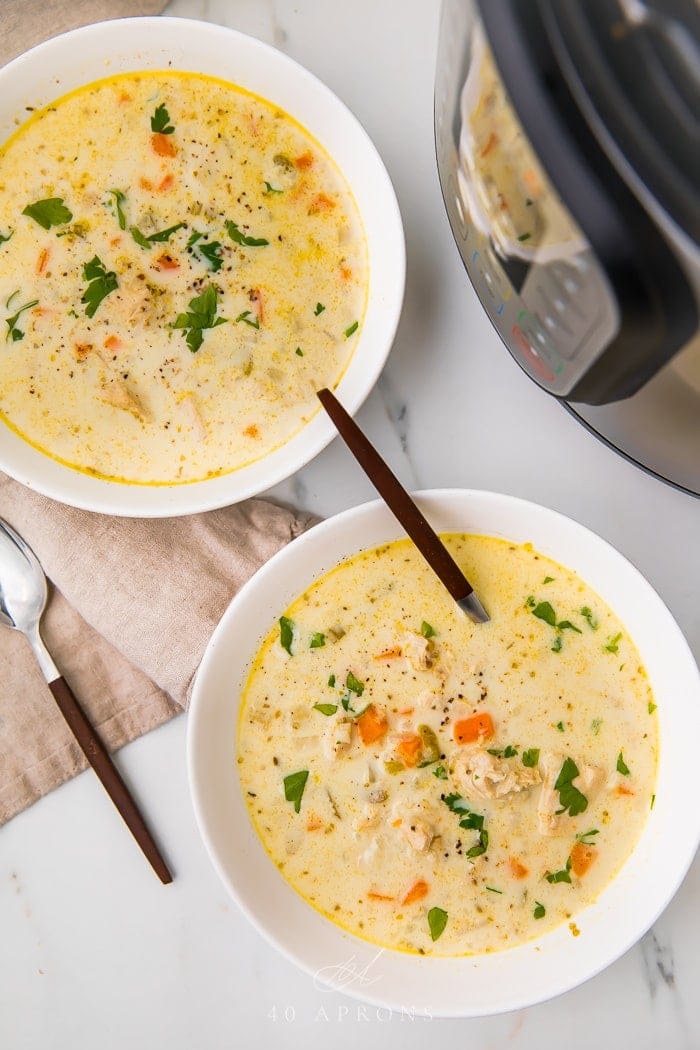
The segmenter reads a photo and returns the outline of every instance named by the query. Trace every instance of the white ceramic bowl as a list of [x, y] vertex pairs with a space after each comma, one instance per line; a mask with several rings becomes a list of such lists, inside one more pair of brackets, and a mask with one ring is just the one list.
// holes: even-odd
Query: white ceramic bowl
[[660, 760], [655, 803], [635, 852], [595, 904], [575, 916], [581, 935], [574, 941], [566, 925], [519, 947], [488, 955], [458, 958], [428, 958], [380, 949], [340, 929], [309, 906], [285, 881], [265, 851], [249, 819], [236, 770], [235, 741], [240, 692], [259, 644], [286, 606], [314, 580], [352, 554], [402, 536], [401, 529], [382, 502], [368, 503], [323, 522], [274, 556], [237, 595], [214, 633], [198, 674], [189, 717], [188, 766], [195, 813], [207, 850], [225, 886], [258, 929], [285, 955], [321, 981], [380, 1006], [437, 1016], [475, 1016], [522, 1008], [571, 989], [612, 963], [640, 938], [671, 899], [691, 863], [700, 838], [700, 811], [696, 803], [697, 742], [700, 736], [700, 675], [680, 629], [653, 588], [621, 554], [581, 525], [551, 510], [508, 496], [478, 491], [451, 490], [420, 493], [417, 502], [438, 531], [467, 531], [527, 542], [576, 572], [596, 590], [629, 629], [648, 671], [660, 719]]
[[[361, 125], [340, 100], [308, 71], [274, 48], [233, 30], [199, 21], [163, 17], [126, 19], [99, 23], [67, 33], [41, 44], [0, 69], [0, 143], [27, 117], [27, 105], [37, 108], [79, 86], [106, 76], [132, 70], [168, 68], [207, 73], [240, 85], [277, 104], [303, 124], [336, 161], [353, 193], [366, 230], [370, 271], [368, 306], [355, 352], [336, 392], [351, 413], [355, 412], [372, 389], [392, 345], [402, 306], [405, 276], [405, 251], [401, 218], [391, 182], [378, 153]], [[180, 486], [138, 486], [100, 480], [66, 467], [36, 450], [0, 422], [0, 468], [21, 482], [63, 502], [86, 509], [118, 515], [155, 517], [186, 514], [228, 505], [264, 490], [295, 472], [328, 445], [336, 431], [321, 409], [295, 437], [259, 461], [222, 477]]]

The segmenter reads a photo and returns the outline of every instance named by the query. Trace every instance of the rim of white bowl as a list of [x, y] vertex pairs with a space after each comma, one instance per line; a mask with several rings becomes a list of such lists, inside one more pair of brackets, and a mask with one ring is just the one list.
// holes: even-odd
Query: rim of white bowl
[[[317, 76], [283, 52], [257, 38], [228, 27], [192, 19], [169, 16], [146, 16], [103, 21], [78, 28], [35, 45], [0, 69], [0, 97], [17, 94], [18, 102], [12, 103], [14, 116], [25, 118], [24, 105], [36, 98], [35, 75], [41, 69], [44, 87], [42, 105], [76, 87], [118, 72], [167, 67], [168, 57], [178, 50], [184, 51], [182, 63], [174, 62], [171, 68], [208, 73], [244, 86], [289, 112], [329, 153], [353, 192], [367, 234], [370, 287], [366, 313], [356, 349], [335, 390], [351, 414], [355, 414], [373, 389], [392, 347], [400, 319], [405, 289], [405, 237], [395, 189], [379, 152], [357, 117]], [[21, 483], [60, 502], [85, 510], [116, 515], [154, 518], [186, 515], [219, 508], [259, 494], [292, 475], [318, 455], [337, 434], [333, 425], [321, 408], [289, 441], [253, 463], [219, 477], [177, 485], [138, 485], [104, 480], [65, 466], [37, 449], [0, 422], [0, 468]], [[313, 126], [278, 97], [238, 77], [232, 56], [228, 75], [218, 67], [188, 66], [187, 53], [223, 43], [248, 50], [251, 68], [267, 61], [270, 79], [288, 79], [314, 98], [328, 123], [324, 130]], [[357, 199], [357, 185], [347, 176], [348, 164], [338, 159], [338, 150], [326, 145], [334, 136], [350, 143], [341, 147], [361, 157], [372, 207], [381, 220], [381, 236], [367, 231], [367, 211]], [[109, 51], [111, 66], [49, 91], [60, 57], [65, 65], [68, 52], [85, 65], [93, 64], [98, 43], [101, 62]], [[9, 115], [4, 122], [0, 114], [0, 141], [4, 141], [11, 128]], [[375, 272], [382, 271], [381, 284], [375, 285]], [[342, 127], [342, 137], [333, 123], [336, 119]]]
[[[382, 955], [421, 986], [440, 986], [450, 971], [460, 971], [460, 995], [434, 996], [426, 1015], [445, 1017], [478, 1017], [516, 1010], [549, 1000], [587, 982], [626, 953], [646, 933], [677, 892], [695, 856], [700, 840], [700, 810], [689, 810], [679, 836], [668, 836], [673, 848], [672, 863], [659, 868], [660, 876], [630, 922], [627, 915], [613, 924], [600, 903], [620, 894], [631, 870], [679, 806], [671, 790], [658, 798], [632, 854], [595, 902], [574, 917], [581, 927], [594, 915], [608, 942], [582, 965], [556, 966], [546, 984], [525, 990], [511, 986], [477, 1002], [468, 1001], [469, 979], [480, 967], [499, 968], [499, 960], [520, 955], [530, 970], [541, 964], [537, 953], [553, 944], [559, 963], [570, 960], [571, 935], [564, 925], [518, 947], [485, 955], [456, 957], [421, 957], [385, 949]], [[347, 525], [355, 537], [340, 560], [385, 541], [389, 531], [399, 538], [404, 534], [380, 499], [351, 508], [321, 522], [281, 550], [255, 573], [231, 602], [209, 642], [196, 677], [187, 727], [187, 768], [194, 814], [206, 851], [223, 884], [253, 925], [278, 952], [313, 977], [328, 959], [315, 956], [311, 936], [292, 944], [271, 925], [263, 910], [254, 908], [241, 890], [240, 870], [230, 871], [210, 823], [204, 781], [207, 775], [205, 728], [213, 693], [209, 686], [217, 665], [228, 660], [221, 646], [232, 623], [258, 589], [270, 586], [284, 591], [284, 566]], [[588, 545], [587, 556], [604, 566], [613, 562], [642, 599], [655, 624], [664, 630], [666, 646], [677, 660], [669, 677], [684, 685], [676, 701], [692, 716], [674, 736], [669, 730], [674, 719], [667, 706], [659, 704], [660, 742], [657, 784], [673, 777], [671, 752], [686, 749], [690, 756], [700, 728], [700, 672], [683, 633], [662, 599], [638, 569], [606, 540], [566, 515], [520, 498], [483, 490], [437, 489], [416, 492], [413, 496], [438, 529], [481, 532], [524, 542], [523, 536], [479, 525], [478, 517], [501, 516], [508, 509], [525, 520], [548, 524], [561, 544], [565, 535], [572, 551], [580, 544]], [[342, 930], [307, 904], [274, 869], [282, 887], [305, 908], [309, 929], [332, 928], [337, 945], [364, 958], [379, 951], [379, 946]], [[394, 993], [383, 995], [330, 979], [324, 985], [376, 1006], [399, 1012], [426, 1014], [420, 1007], [408, 1006]], [[272, 624], [268, 622], [257, 631], [258, 639], [244, 659], [240, 683], [231, 687], [230, 700], [233, 728], [230, 742], [234, 746], [241, 685], [259, 645]], [[331, 567], [330, 563], [307, 574], [306, 584], [285, 589], [291, 592], [277, 604], [277, 613]], [[565, 560], [535, 536], [532, 543], [541, 551], [576, 571], [575, 557]], [[642, 655], [654, 686], [657, 674], [656, 657], [648, 641]], [[274, 868], [245, 812], [258, 857]], [[383, 535], [362, 541], [362, 519]], [[241, 791], [231, 748], [231, 786], [239, 796]], [[581, 577], [598, 591], [606, 590], [582, 573]], [[602, 599], [614, 607], [622, 599], [612, 600], [602, 592]], [[478, 506], [475, 522], [469, 522], [470, 508]], [[664, 738], [672, 737], [666, 760]], [[636, 645], [639, 637], [630, 631]]]

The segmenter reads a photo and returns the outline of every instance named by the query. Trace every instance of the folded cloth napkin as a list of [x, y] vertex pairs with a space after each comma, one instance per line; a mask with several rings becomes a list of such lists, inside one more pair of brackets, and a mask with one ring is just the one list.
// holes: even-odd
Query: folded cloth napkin
[[[77, 510], [52, 501], [0, 474], [0, 513], [32, 547], [53, 585], [42, 626], [43, 638], [56, 663], [110, 750], [115, 750], [186, 708], [193, 678], [209, 637], [233, 595], [261, 564], [315, 520], [260, 499], [185, 518], [151, 520], [116, 518]], [[87, 765], [46, 685], [27, 641], [19, 632], [0, 626], [0, 825], [82, 769]]]

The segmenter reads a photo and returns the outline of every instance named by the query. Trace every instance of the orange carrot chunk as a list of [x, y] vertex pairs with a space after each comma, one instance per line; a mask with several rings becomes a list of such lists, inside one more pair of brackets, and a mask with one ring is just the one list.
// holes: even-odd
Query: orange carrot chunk
[[176, 156], [177, 148], [171, 140], [172, 136], [161, 133], [154, 133], [151, 137], [151, 142], [154, 152], [160, 156], [168, 157], [172, 157]]
[[407, 767], [412, 767], [416, 765], [419, 759], [422, 750], [423, 742], [419, 735], [406, 733], [402, 735], [398, 743], [397, 750], [402, 760]]
[[377, 654], [373, 658], [376, 660], [388, 660], [400, 658], [402, 654], [402, 650], [400, 646], [396, 646], [385, 650]]
[[312, 153], [310, 151], [306, 151], [305, 153], [294, 159], [294, 164], [298, 169], [303, 170], [310, 168], [313, 164], [314, 160]]
[[170, 271], [179, 269], [180, 265], [179, 262], [168, 253], [162, 253], [156, 260], [156, 265], [159, 270], [164, 271]]
[[43, 248], [39, 255], [36, 266], [36, 273], [39, 275], [43, 273], [47, 265], [50, 253], [50, 248]]
[[511, 873], [515, 879], [523, 879], [528, 875], [529, 870], [517, 857], [510, 857], [508, 862]]
[[582, 842], [576, 842], [571, 851], [571, 866], [575, 875], [579, 877], [585, 875], [597, 857], [597, 848], [586, 845]]
[[453, 735], [456, 742], [460, 744], [472, 743], [491, 738], [494, 734], [494, 725], [491, 716], [486, 712], [480, 712], [474, 715], [456, 722], [453, 729]]
[[105, 339], [103, 344], [106, 349], [111, 350], [117, 350], [122, 348], [123, 344], [120, 338], [116, 335], [112, 334]]
[[371, 703], [357, 719], [357, 725], [360, 737], [364, 745], [370, 745], [383, 737], [387, 730], [387, 721], [385, 716]]
[[392, 901], [395, 899], [391, 896], [385, 895], [371, 891], [370, 890], [367, 894], [368, 899], [372, 900], [381, 901]]
[[418, 879], [408, 891], [401, 903], [404, 905], [408, 905], [425, 898], [429, 891], [429, 884], [424, 880]]

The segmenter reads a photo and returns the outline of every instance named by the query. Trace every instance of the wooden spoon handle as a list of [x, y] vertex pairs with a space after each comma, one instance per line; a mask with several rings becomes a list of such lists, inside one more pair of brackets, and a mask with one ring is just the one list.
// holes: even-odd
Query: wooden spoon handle
[[49, 687], [63, 716], [82, 750], [153, 869], [164, 884], [172, 883], [172, 876], [136, 804], [104, 745], [63, 677], [60, 676], [49, 683]]

